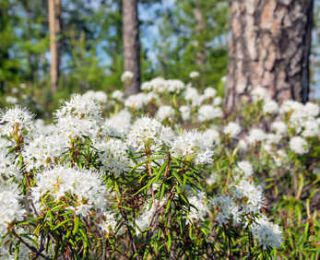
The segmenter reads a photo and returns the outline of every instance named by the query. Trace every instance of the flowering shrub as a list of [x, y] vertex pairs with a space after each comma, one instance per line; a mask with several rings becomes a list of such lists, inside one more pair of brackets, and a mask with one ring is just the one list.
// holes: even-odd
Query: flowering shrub
[[[319, 242], [319, 164], [320, 152], [319, 137], [320, 129], [319, 106], [310, 102], [305, 105], [292, 101], [284, 102], [281, 106], [255, 90], [252, 102], [248, 103], [235, 115], [224, 118], [221, 106], [222, 99], [216, 96], [216, 90], [210, 87], [199, 93], [197, 89], [178, 80], [168, 80], [157, 78], [142, 84], [142, 93], [124, 98], [123, 92], [117, 91], [108, 96], [101, 92], [88, 92], [83, 95], [75, 95], [57, 110], [53, 124], [44, 124], [25, 109], [16, 107], [3, 110], [0, 119], [1, 126], [0, 153], [0, 225], [1, 247], [0, 254], [2, 258], [34, 259], [39, 257], [53, 259], [158, 258], [265, 258], [283, 255], [287, 257], [307, 256], [317, 258]], [[123, 81], [128, 80], [132, 75], [123, 75]]]

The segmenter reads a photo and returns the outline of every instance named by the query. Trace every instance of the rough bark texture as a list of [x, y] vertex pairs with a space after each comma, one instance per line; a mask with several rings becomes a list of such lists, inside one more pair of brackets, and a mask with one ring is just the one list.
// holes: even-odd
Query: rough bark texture
[[287, 99], [292, 99], [304, 102], [308, 101], [309, 87], [309, 57], [311, 46], [311, 34], [312, 22], [313, 0], [234, 0], [231, 4], [231, 28], [232, 32], [231, 43], [229, 49], [229, 58], [228, 77], [226, 89], [226, 110], [231, 111], [238, 104], [240, 100], [250, 100], [249, 92], [254, 88], [259, 86], [267, 89], [271, 97], [281, 102]]
[[49, 0], [48, 6], [49, 12], [49, 20], [50, 42], [50, 74], [51, 88], [54, 93], [57, 90], [59, 74], [59, 48], [58, 39], [60, 31], [60, 20], [61, 4], [60, 0]]
[[140, 91], [140, 48], [139, 33], [138, 10], [138, 0], [122, 0], [122, 17], [123, 29], [122, 27], [123, 35], [124, 57], [124, 71], [130, 71], [135, 75], [132, 81], [125, 84], [125, 91], [126, 95], [136, 93]]
[[[194, 7], [193, 12], [196, 23], [195, 26], [195, 32], [197, 37], [202, 37], [203, 34], [206, 28], [206, 24], [205, 19], [202, 12], [200, 4], [201, 1], [199, 0], [195, 0], [194, 3]], [[196, 63], [200, 68], [204, 65], [206, 61], [206, 57], [205, 48], [204, 44], [199, 44], [197, 53], [196, 54]]]

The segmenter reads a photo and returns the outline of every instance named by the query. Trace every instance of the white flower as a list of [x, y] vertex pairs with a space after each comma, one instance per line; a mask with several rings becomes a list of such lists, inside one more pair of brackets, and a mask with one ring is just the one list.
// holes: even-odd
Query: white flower
[[295, 152], [295, 153], [300, 155], [308, 153], [309, 149], [309, 146], [307, 142], [304, 138], [297, 136], [290, 138], [290, 142], [289, 145], [291, 150]]
[[207, 143], [212, 146], [215, 145], [220, 144], [220, 136], [218, 131], [212, 128], [210, 129], [208, 129], [202, 133], [203, 140], [206, 140]]
[[46, 136], [40, 135], [33, 140], [27, 145], [23, 149], [22, 153], [27, 170], [37, 169], [41, 167], [50, 167], [55, 163], [55, 159], [59, 157], [63, 152], [67, 150], [67, 139], [62, 136], [58, 134], [55, 134], [50, 136]]
[[170, 93], [179, 93], [183, 90], [185, 89], [185, 85], [182, 81], [178, 80], [167, 80], [166, 85], [167, 83], [167, 92]]
[[216, 184], [217, 178], [216, 174], [213, 173], [211, 174], [210, 175], [206, 180], [206, 184], [210, 186], [214, 184], [215, 182]]
[[304, 109], [307, 114], [311, 117], [316, 117], [318, 116], [320, 112], [320, 108], [319, 105], [318, 105], [314, 103], [309, 102], [305, 104]]
[[98, 102], [96, 98], [91, 96], [92, 95], [79, 95], [77, 94], [72, 96], [70, 100], [65, 102], [63, 106], [57, 111], [55, 115], [57, 119], [58, 120], [64, 118], [69, 118], [84, 119], [96, 121], [100, 120], [101, 116], [101, 107]]
[[119, 90], [115, 90], [111, 95], [112, 98], [120, 102], [124, 101], [123, 100], [124, 94], [123, 92]]
[[189, 85], [186, 89], [186, 91], [184, 93], [184, 97], [187, 101], [191, 101], [192, 106], [195, 106], [200, 105], [200, 96], [196, 88], [194, 88], [190, 86]]
[[182, 157], [187, 160], [194, 160], [196, 164], [206, 164], [212, 162], [212, 157], [213, 153], [212, 149], [213, 145], [212, 143], [208, 143], [203, 134], [195, 131], [185, 132], [178, 136], [172, 145], [171, 150], [172, 154], [177, 157]]
[[253, 175], [253, 168], [250, 162], [246, 161], [241, 161], [237, 163], [237, 167], [239, 171], [240, 170], [243, 173], [245, 177], [249, 177]]
[[213, 104], [214, 106], [218, 106], [222, 104], [222, 98], [220, 97], [216, 97], [215, 99], [214, 97]]
[[125, 137], [128, 133], [131, 127], [131, 116], [130, 112], [126, 110], [121, 110], [118, 114], [114, 115], [105, 121], [104, 128], [104, 129], [108, 135], [115, 137]]
[[187, 121], [190, 120], [191, 116], [191, 108], [188, 106], [181, 106], [180, 108], [179, 106], [179, 111], [181, 114], [182, 119], [183, 121]]
[[285, 100], [281, 106], [280, 110], [280, 114], [281, 112], [282, 114], [291, 112], [296, 111], [302, 111], [303, 109], [303, 105], [299, 102], [291, 100], [286, 100], [286, 102]]
[[264, 201], [264, 200], [261, 187], [256, 187], [246, 180], [240, 180], [240, 182], [234, 187], [236, 188], [235, 192], [235, 196], [238, 198], [245, 198], [246, 200], [245, 204], [244, 206], [247, 212], [259, 212], [259, 211], [263, 205]]
[[138, 94], [129, 96], [125, 101], [125, 106], [131, 109], [138, 110], [142, 109], [145, 106], [150, 102], [156, 98], [153, 94], [154, 93], [147, 93], [149, 94], [144, 93], [140, 93]]
[[311, 120], [309, 120], [305, 122], [304, 126], [304, 130], [302, 134], [305, 137], [316, 137], [320, 136], [320, 125], [317, 121]]
[[198, 78], [200, 75], [200, 73], [196, 71], [191, 71], [193, 72], [190, 72], [189, 76], [191, 79]]
[[279, 110], [279, 106], [278, 106], [277, 102], [276, 102], [273, 100], [268, 100], [264, 103], [263, 108], [263, 112], [266, 114], [273, 114], [271, 115], [277, 114]]
[[266, 136], [265, 132], [261, 129], [256, 128], [252, 129], [251, 129], [249, 133], [248, 140], [249, 144], [256, 144], [257, 142], [261, 142], [265, 140]]
[[33, 137], [34, 138], [40, 135], [48, 136], [56, 134], [56, 133], [58, 130], [57, 126], [54, 124], [45, 124], [44, 120], [38, 119], [36, 121], [35, 119], [33, 131], [32, 133]]
[[121, 81], [124, 82], [128, 82], [132, 80], [134, 76], [134, 74], [130, 71], [124, 71], [121, 76]]
[[162, 140], [160, 138], [163, 127], [160, 122], [157, 121], [157, 120], [146, 117], [142, 117], [134, 122], [130, 131], [127, 137], [127, 142], [130, 147], [138, 151], [143, 151], [147, 147], [154, 149], [162, 144]]
[[89, 90], [91, 91], [88, 91], [84, 94], [83, 95], [84, 99], [85, 98], [91, 99], [100, 104], [102, 104], [102, 105], [107, 103], [107, 95], [102, 91], [95, 91]]
[[1, 151], [0, 149], [0, 184], [3, 178], [4, 181], [7, 181], [10, 177], [14, 177], [20, 180], [22, 179], [22, 175], [17, 167], [14, 162], [14, 157], [7, 155], [8, 154], [4, 151]]
[[272, 134], [266, 134], [265, 145], [267, 144], [268, 145], [276, 145], [280, 143], [282, 139], [282, 136], [281, 135], [270, 133]]
[[204, 95], [207, 99], [214, 98], [216, 95], [216, 91], [215, 89], [211, 87], [207, 87], [204, 91]]
[[254, 90], [251, 91], [251, 95], [254, 101], [263, 100], [268, 100], [270, 99], [270, 95], [266, 88], [264, 88], [259, 86], [252, 89]]
[[0, 153], [3, 153], [3, 156], [6, 156], [8, 152], [8, 148], [10, 147], [10, 141], [4, 138], [1, 138], [0, 136]]
[[238, 136], [241, 131], [241, 127], [237, 123], [233, 122], [229, 122], [227, 126], [225, 126], [223, 132], [227, 135], [228, 135], [232, 138], [234, 138]]
[[271, 129], [277, 133], [275, 134], [282, 136], [286, 135], [287, 131], [287, 125], [282, 121], [276, 121], [271, 124]]
[[248, 146], [248, 141], [244, 139], [240, 139], [237, 146], [239, 149], [239, 150], [243, 151], [247, 151], [249, 147]]
[[206, 202], [206, 197], [204, 192], [199, 192], [196, 196], [192, 196], [188, 198], [188, 200], [191, 206], [190, 209], [189, 215], [189, 219], [192, 221], [199, 221], [203, 220], [208, 213], [209, 211], [208, 206]]
[[0, 133], [9, 136], [15, 132], [17, 131], [20, 135], [22, 131], [28, 131], [32, 130], [33, 126], [33, 120], [34, 116], [27, 110], [23, 108], [17, 107], [16, 107], [1, 112], [0, 117], [0, 125], [3, 125], [0, 129]]
[[99, 225], [102, 230], [107, 234], [114, 233], [116, 228], [117, 222], [115, 216], [115, 214], [109, 211], [102, 213], [103, 221], [100, 225]]
[[200, 165], [201, 164], [208, 164], [212, 162], [213, 151], [207, 150], [206, 150], [202, 152], [199, 152], [196, 158], [195, 163], [196, 164]]
[[168, 119], [173, 118], [175, 114], [175, 110], [170, 106], [161, 106], [158, 110], [156, 116], [157, 119], [162, 122]]
[[62, 136], [65, 136], [65, 138], [72, 138], [81, 137], [79, 138], [86, 137], [95, 138], [99, 129], [98, 128], [97, 122], [91, 120], [85, 119], [80, 119], [73, 117], [63, 117], [58, 119], [57, 126], [58, 130]]
[[137, 227], [136, 232], [138, 234], [141, 232], [145, 231], [150, 225], [153, 217], [157, 209], [156, 204], [158, 204], [158, 201], [154, 202], [150, 208], [149, 203], [147, 203], [141, 215], [137, 218], [136, 217], [135, 223]]
[[161, 94], [167, 91], [167, 81], [164, 79], [160, 77], [158, 77], [151, 80], [152, 81], [145, 82], [142, 84], [141, 89], [145, 91], [153, 91], [153, 92]]
[[270, 222], [269, 222], [267, 218], [263, 216], [255, 221], [257, 222], [255, 223], [251, 226], [251, 230], [253, 235], [259, 242], [263, 247], [265, 250], [269, 247], [276, 248], [280, 247], [282, 242], [282, 231], [281, 231], [279, 226]]
[[94, 146], [99, 150], [99, 158], [102, 163], [104, 168], [108, 171], [108, 173], [112, 174], [116, 176], [120, 176], [121, 173], [125, 173], [129, 170], [131, 165], [131, 161], [127, 154], [128, 148], [126, 144], [123, 141], [115, 139], [111, 139], [104, 143], [98, 143]]
[[22, 198], [19, 194], [19, 190], [17, 186], [13, 184], [11, 184], [8, 186], [1, 187], [0, 194], [0, 202], [1, 200], [0, 207], [0, 237], [6, 233], [7, 231], [7, 226], [11, 223], [15, 221], [19, 221], [22, 220], [25, 213], [25, 210], [21, 208], [20, 202]]
[[181, 92], [181, 91], [185, 89], [185, 85], [182, 81], [174, 79], [170, 80], [166, 80], [160, 77], [158, 77], [151, 80], [152, 81], [145, 82], [142, 84], [141, 89], [145, 91], [152, 91], [159, 94], [168, 93], [175, 93], [177, 94]]
[[98, 173], [82, 169], [80, 170], [59, 166], [56, 167], [37, 174], [37, 185], [32, 188], [32, 194], [36, 207], [41, 210], [43, 206], [43, 202], [40, 202], [41, 197], [49, 193], [55, 201], [58, 201], [69, 194], [71, 195], [74, 200], [74, 206], [70, 206], [69, 208], [74, 210], [76, 214], [86, 216], [91, 209], [101, 210], [105, 208], [107, 199], [107, 195], [105, 186], [102, 181], [101, 177]]
[[5, 100], [6, 100], [7, 103], [12, 104], [17, 104], [18, 103], [18, 99], [16, 97], [10, 96], [6, 96]]
[[198, 120], [201, 122], [209, 121], [217, 118], [221, 118], [223, 114], [222, 110], [220, 108], [216, 108], [210, 105], [204, 105], [200, 107], [198, 113]]
[[169, 127], [165, 127], [163, 126], [161, 130], [160, 137], [161, 142], [167, 146], [170, 147], [176, 136], [173, 130]]
[[239, 223], [240, 221], [240, 210], [239, 208], [230, 196], [218, 196], [218, 197], [212, 200], [213, 207], [214, 206], [219, 208], [219, 210], [216, 219], [217, 221], [220, 225], [229, 223], [227, 222], [232, 219], [235, 223]]

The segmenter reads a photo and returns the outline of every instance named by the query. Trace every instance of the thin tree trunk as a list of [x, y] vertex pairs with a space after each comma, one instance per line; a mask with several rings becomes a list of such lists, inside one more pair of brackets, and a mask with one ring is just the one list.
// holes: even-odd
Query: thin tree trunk
[[309, 58], [311, 46], [311, 35], [313, 4], [313, 0], [236, 0], [231, 2], [231, 26], [232, 34], [231, 43], [229, 49], [229, 57], [228, 78], [226, 88], [226, 110], [231, 111], [236, 107], [240, 100], [250, 100], [250, 91], [256, 87], [262, 87], [266, 89], [271, 97], [281, 102], [288, 99], [292, 99], [304, 102], [308, 102], [309, 86]]
[[194, 3], [194, 7], [193, 12], [195, 19], [196, 22], [195, 27], [195, 32], [198, 39], [198, 43], [196, 55], [196, 63], [200, 68], [205, 64], [206, 60], [206, 58], [205, 47], [203, 43], [203, 39], [201, 39], [206, 28], [206, 24], [201, 7], [201, 0], [195, 0]]
[[124, 57], [124, 70], [132, 72], [134, 75], [133, 79], [129, 82], [125, 83], [125, 92], [127, 95], [140, 92], [140, 49], [139, 32], [138, 9], [138, 0], [122, 0], [122, 29], [123, 35]]
[[49, 11], [49, 20], [50, 42], [50, 56], [51, 54], [50, 62], [51, 60], [50, 67], [50, 72], [51, 88], [54, 93], [57, 89], [58, 85], [59, 73], [59, 45], [58, 43], [59, 39], [58, 39], [60, 31], [60, 20], [61, 4], [60, 0], [47, 0], [49, 1], [48, 5]]

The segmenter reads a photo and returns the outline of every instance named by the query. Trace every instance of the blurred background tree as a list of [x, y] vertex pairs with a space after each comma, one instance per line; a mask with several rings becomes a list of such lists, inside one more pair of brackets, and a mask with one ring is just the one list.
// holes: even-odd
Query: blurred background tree
[[161, 16], [158, 21], [160, 38], [154, 45], [154, 49], [157, 54], [156, 58], [157, 62], [157, 73], [167, 77], [179, 78], [187, 80], [191, 71], [196, 71], [200, 73], [199, 79], [202, 87], [210, 85], [221, 86], [221, 79], [226, 75], [227, 61], [228, 10], [228, 2], [223, 0], [214, 0], [210, 1], [202, 0], [193, 0], [191, 1], [177, 1], [174, 5], [163, 8]]
[[[122, 34], [122, 0], [0, 0], [0, 106], [17, 103], [23, 106], [27, 105], [38, 114], [46, 116], [64, 99], [74, 92], [84, 92], [90, 89], [110, 92], [116, 89], [122, 89], [123, 85], [120, 79], [121, 75], [124, 70], [124, 53]], [[162, 76], [166, 78], [178, 78], [188, 82], [190, 73], [195, 70], [201, 74], [195, 81], [199, 88], [214, 86], [220, 95], [224, 95], [224, 79], [227, 73], [228, 53], [228, 40], [230, 33], [229, 23], [231, 19], [229, 15], [229, 0], [138, 0], [140, 43], [141, 81], [147, 80], [156, 76]], [[49, 1], [53, 1], [62, 5], [59, 19], [59, 30], [56, 35], [57, 41], [59, 67], [58, 72], [57, 90], [53, 95], [50, 86], [50, 67], [51, 61], [48, 5]], [[320, 75], [316, 71], [319, 62], [315, 60], [311, 69], [315, 80]], [[319, 4], [314, 12], [319, 12]], [[318, 57], [314, 50], [314, 57]]]

